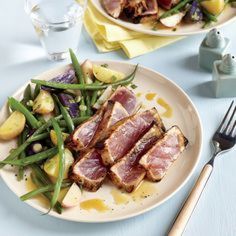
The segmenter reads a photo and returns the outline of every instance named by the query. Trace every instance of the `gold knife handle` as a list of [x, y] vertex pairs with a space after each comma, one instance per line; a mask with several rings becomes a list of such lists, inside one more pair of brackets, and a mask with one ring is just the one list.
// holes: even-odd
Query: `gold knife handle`
[[195, 206], [196, 206], [198, 201], [211, 174], [213, 169], [213, 166], [209, 164], [206, 164], [201, 172], [199, 177], [192, 190], [185, 202], [182, 208], [177, 216], [171, 229], [169, 232], [168, 236], [179, 236], [183, 233], [188, 221], [191, 216], [191, 215], [194, 210]]

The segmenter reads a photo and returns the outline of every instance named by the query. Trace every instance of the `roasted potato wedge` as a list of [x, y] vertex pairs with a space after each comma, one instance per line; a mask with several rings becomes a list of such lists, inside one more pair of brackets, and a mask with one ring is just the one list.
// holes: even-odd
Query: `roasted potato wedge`
[[54, 103], [53, 99], [50, 93], [46, 91], [42, 90], [40, 90], [40, 92], [34, 101], [33, 107], [33, 111], [36, 113], [41, 114], [46, 114], [51, 113], [54, 109], [55, 106]]
[[[51, 177], [56, 179], [58, 177], [59, 165], [59, 155], [57, 155], [47, 160], [44, 164], [44, 171]], [[64, 179], [67, 178], [70, 166], [73, 164], [74, 160], [73, 156], [69, 149], [65, 149], [65, 166]]]
[[21, 112], [15, 111], [8, 117], [8, 118], [0, 127], [0, 139], [3, 140], [10, 140], [16, 138], [23, 130], [25, 126], [26, 121], [25, 117]]
[[93, 73], [97, 80], [98, 80], [105, 83], [112, 83], [121, 80], [125, 78], [125, 75], [123, 73], [119, 72], [106, 68], [102, 66], [96, 65], [94, 63], [93, 68]]

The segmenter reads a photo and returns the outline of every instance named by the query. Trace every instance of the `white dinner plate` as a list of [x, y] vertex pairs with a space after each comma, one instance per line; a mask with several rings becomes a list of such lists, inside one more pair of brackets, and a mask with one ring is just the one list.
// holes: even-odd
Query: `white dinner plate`
[[204, 23], [188, 24], [182, 24], [177, 27], [175, 31], [171, 28], [152, 30], [151, 27], [143, 24], [136, 24], [125, 21], [121, 19], [116, 19], [112, 17], [106, 12], [102, 6], [100, 0], [91, 0], [92, 3], [95, 8], [104, 16], [113, 22], [128, 29], [142, 33], [151, 35], [162, 36], [184, 36], [202, 33], [207, 32], [211, 29], [216, 27], [218, 28], [223, 26], [235, 20], [236, 20], [236, 8], [231, 7], [227, 6], [222, 13], [218, 18], [218, 21], [210, 26], [204, 29], [202, 28], [203, 24]]
[[[174, 163], [168, 171], [166, 175], [160, 182], [154, 183], [144, 182], [134, 195], [122, 194], [122, 197], [126, 199], [125, 204], [115, 204], [111, 191], [120, 193], [108, 180], [96, 193], [83, 192], [81, 202], [93, 198], [104, 200], [104, 203], [109, 210], [102, 212], [94, 210], [86, 210], [80, 209], [80, 206], [66, 210], [60, 215], [53, 211], [49, 213], [50, 215], [67, 220], [82, 222], [106, 222], [119, 220], [129, 218], [143, 213], [153, 208], [158, 206], [174, 195], [186, 182], [190, 177], [194, 170], [199, 160], [202, 143], [202, 131], [201, 124], [197, 110], [189, 98], [182, 89], [159, 73], [144, 67], [139, 66], [134, 82], [138, 87], [134, 89], [134, 92], [139, 95], [139, 99], [144, 105], [143, 110], [155, 106], [162, 115], [166, 110], [155, 102], [160, 98], [170, 105], [174, 114], [170, 118], [163, 117], [164, 123], [167, 129], [173, 125], [178, 125], [181, 129], [189, 141], [189, 144], [186, 150]], [[15, 170], [9, 166], [5, 166], [0, 172], [3, 179], [11, 190], [19, 197], [29, 191], [25, 180], [18, 182], [15, 176]], [[96, 61], [97, 64], [108, 64], [110, 68], [129, 74], [133, 70], [134, 65], [128, 63], [115, 61]], [[62, 73], [69, 65], [50, 70], [36, 77], [38, 79], [48, 80]], [[0, 142], [0, 146], [1, 154], [0, 159], [4, 159], [8, 155], [10, 150], [16, 146], [16, 140], [7, 142]], [[37, 199], [27, 201], [28, 204], [42, 212], [48, 211]], [[0, 125], [8, 116], [8, 109], [6, 103], [0, 112]], [[19, 100], [21, 97], [26, 84], [16, 92], [13, 96]], [[154, 93], [155, 97], [150, 102], [146, 98], [147, 93]], [[22, 209], [24, 209], [24, 203], [22, 203]]]

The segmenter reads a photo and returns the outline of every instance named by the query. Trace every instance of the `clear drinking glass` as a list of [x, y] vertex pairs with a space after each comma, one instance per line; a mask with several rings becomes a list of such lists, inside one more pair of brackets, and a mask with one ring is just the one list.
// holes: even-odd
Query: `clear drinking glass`
[[83, 18], [84, 12], [86, 8], [87, 2], [86, 0], [25, 0], [25, 9], [27, 13], [30, 17], [36, 32], [40, 40], [42, 45], [45, 49], [48, 55], [49, 59], [54, 60], [60, 60], [65, 59], [68, 55], [68, 49], [71, 48], [76, 52], [78, 48], [79, 40], [83, 23]]

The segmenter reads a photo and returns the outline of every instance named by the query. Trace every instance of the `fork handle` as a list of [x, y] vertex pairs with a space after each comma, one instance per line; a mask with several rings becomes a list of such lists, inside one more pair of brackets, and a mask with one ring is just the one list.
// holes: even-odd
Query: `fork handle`
[[209, 178], [212, 172], [213, 168], [213, 166], [209, 164], [206, 164], [202, 170], [199, 177], [192, 190], [185, 202], [178, 215], [177, 216], [171, 229], [169, 232], [168, 236], [179, 236], [183, 233], [188, 221], [189, 220], [194, 209], [200, 197]]

